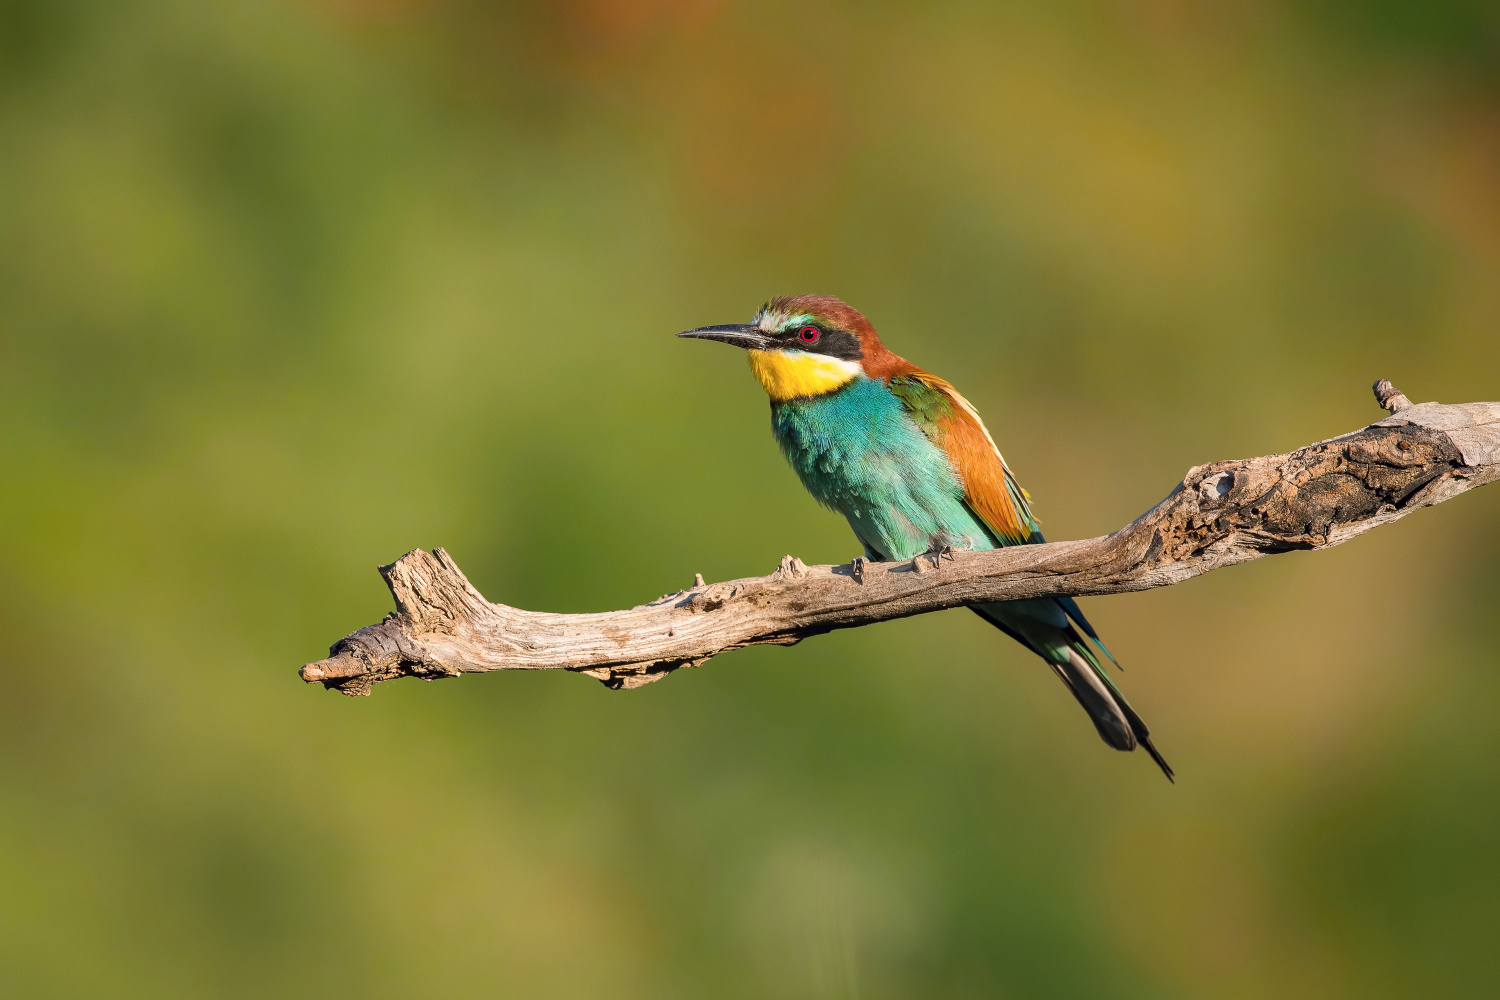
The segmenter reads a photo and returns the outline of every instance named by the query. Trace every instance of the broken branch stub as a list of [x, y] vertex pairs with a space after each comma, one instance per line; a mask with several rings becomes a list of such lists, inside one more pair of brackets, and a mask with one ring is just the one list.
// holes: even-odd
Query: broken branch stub
[[582, 614], [532, 612], [486, 601], [443, 549], [411, 552], [380, 570], [395, 598], [396, 612], [336, 642], [326, 659], [304, 665], [301, 677], [351, 695], [367, 694], [375, 683], [404, 675], [432, 679], [493, 670], [564, 669], [585, 673], [614, 688], [635, 688], [728, 650], [754, 644], [790, 644], [821, 633], [976, 603], [1051, 596], [1089, 596], [1152, 589], [1277, 552], [1325, 548], [1500, 478], [1500, 403], [1412, 404], [1386, 380], [1375, 385], [1376, 398], [1393, 415], [1360, 430], [1286, 454], [1195, 466], [1162, 502], [1122, 529], [1099, 538], [988, 550], [930, 553], [904, 562], [876, 563], [860, 558], [841, 566], [808, 566], [788, 555], [769, 576], [708, 584], [698, 575], [692, 587], [627, 610]]

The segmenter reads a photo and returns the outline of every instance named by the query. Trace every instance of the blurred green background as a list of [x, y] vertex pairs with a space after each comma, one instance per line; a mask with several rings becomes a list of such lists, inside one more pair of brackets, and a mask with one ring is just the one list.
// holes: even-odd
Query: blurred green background
[[1349, 2], [732, 3], [727, 0], [113, 0], [3, 0], [0, 20], [0, 992], [19, 997], [977, 998], [1110, 996], [1156, 998], [1477, 996], [1491, 992], [1500, 907], [1500, 490], [1470, 495], [1324, 554], [1281, 556], [1162, 591], [1086, 602], [1180, 780], [1170, 787], [1144, 756], [1110, 753], [1041, 663], [961, 611], [730, 654], [633, 693], [556, 673], [387, 683], [358, 701], [300, 684], [295, 668], [391, 608], [374, 565], [443, 544], [491, 600], [558, 612], [626, 607], [689, 583], [770, 572], [784, 553], [830, 563], [858, 552], [847, 525], [807, 500], [769, 437], [765, 399], [737, 352], [671, 337], [691, 325], [744, 321], [772, 293], [837, 293], [865, 311], [896, 350], [957, 382], [985, 416], [1055, 539], [1103, 534], [1154, 504], [1193, 463], [1286, 450], [1379, 418], [1368, 384], [1387, 376], [1415, 399], [1500, 399], [1500, 14], [1481, 0]]

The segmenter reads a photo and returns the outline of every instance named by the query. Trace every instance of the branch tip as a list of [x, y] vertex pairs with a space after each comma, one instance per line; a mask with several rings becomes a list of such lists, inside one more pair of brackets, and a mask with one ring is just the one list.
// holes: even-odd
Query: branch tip
[[348, 649], [344, 647], [323, 660], [305, 664], [299, 671], [299, 675], [305, 683], [321, 683], [326, 689], [339, 691], [347, 695], [368, 695], [372, 684], [382, 678], [375, 673], [371, 667]]
[[1393, 414], [1413, 405], [1409, 399], [1394, 386], [1389, 379], [1380, 379], [1374, 383], [1372, 388], [1378, 403], [1389, 412]]

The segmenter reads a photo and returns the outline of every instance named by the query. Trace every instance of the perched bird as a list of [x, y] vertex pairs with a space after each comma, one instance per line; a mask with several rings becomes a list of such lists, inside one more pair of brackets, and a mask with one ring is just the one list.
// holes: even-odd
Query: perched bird
[[[1029, 495], [1020, 487], [973, 406], [949, 383], [886, 349], [866, 317], [837, 298], [821, 296], [776, 297], [760, 309], [749, 324], [711, 326], [685, 331], [677, 336], [718, 341], [747, 349], [751, 369], [770, 397], [774, 437], [813, 498], [846, 517], [871, 560], [906, 560], [947, 547], [978, 550], [1044, 541], [1029, 505]], [[1068, 687], [1108, 745], [1124, 752], [1143, 746], [1170, 780], [1174, 772], [1151, 743], [1148, 728], [1104, 671], [1098, 652], [1115, 661], [1071, 597], [974, 604], [971, 609], [1042, 658]]]

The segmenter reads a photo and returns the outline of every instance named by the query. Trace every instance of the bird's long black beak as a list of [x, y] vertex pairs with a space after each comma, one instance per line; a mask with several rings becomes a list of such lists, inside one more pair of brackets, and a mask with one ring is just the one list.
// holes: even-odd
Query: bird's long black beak
[[748, 349], [766, 350], [771, 347], [773, 341], [756, 326], [740, 324], [709, 326], [682, 332], [676, 335], [680, 337], [714, 340]]

